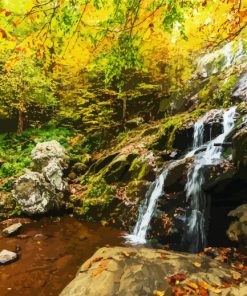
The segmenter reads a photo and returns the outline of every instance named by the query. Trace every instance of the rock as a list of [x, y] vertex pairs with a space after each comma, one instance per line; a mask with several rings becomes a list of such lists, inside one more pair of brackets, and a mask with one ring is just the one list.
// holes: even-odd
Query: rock
[[123, 154], [122, 154], [113, 159], [109, 165], [107, 166], [103, 175], [105, 179], [108, 183], [117, 182], [123, 182], [129, 180], [131, 175], [129, 171], [132, 162], [137, 156], [137, 154], [131, 153], [127, 155]]
[[0, 264], [7, 264], [12, 262], [16, 260], [18, 256], [15, 252], [13, 252], [6, 250], [2, 250], [0, 253]]
[[52, 209], [57, 208], [61, 205], [61, 201], [62, 195], [58, 193], [56, 193], [55, 189], [51, 184], [47, 182], [42, 174], [35, 172], [30, 172], [20, 177], [15, 183], [13, 193], [14, 198], [15, 197], [16, 201], [21, 207], [24, 212], [28, 214], [40, 214], [45, 213]]
[[247, 167], [247, 127], [245, 127], [236, 133], [232, 140], [233, 142], [233, 155], [232, 153], [233, 162], [236, 164], [241, 168], [243, 168]]
[[165, 189], [166, 189], [173, 186], [174, 184], [176, 187], [176, 191], [179, 191], [179, 187], [178, 189], [179, 184], [183, 186], [182, 187], [185, 185], [187, 173], [189, 167], [190, 161], [191, 163], [191, 158], [183, 158], [185, 159], [178, 160], [174, 162], [173, 163], [170, 167], [164, 184]]
[[247, 101], [247, 72], [245, 72], [240, 78], [238, 83], [236, 87], [235, 88], [232, 93], [232, 97], [235, 98], [239, 99], [243, 101]]
[[[155, 249], [127, 247], [115, 247], [113, 248], [101, 248], [89, 259], [85, 262], [79, 270], [74, 280], [61, 292], [60, 296], [108, 296], [112, 295], [125, 296], [134, 296], [138, 295], [145, 296], [155, 295], [154, 290], [164, 292], [164, 295], [170, 296], [174, 294], [173, 289], [178, 287], [185, 292], [188, 287], [189, 283], [198, 285], [198, 281], [202, 282], [217, 291], [218, 295], [244, 296], [244, 292], [247, 287], [246, 283], [242, 283], [242, 285], [234, 289], [230, 288], [224, 289], [223, 281], [233, 282], [233, 276], [237, 272], [232, 268], [206, 256], [202, 257], [195, 255]], [[169, 277], [179, 275], [184, 275], [184, 279], [177, 283], [172, 283]], [[204, 294], [212, 296], [215, 294], [209, 290]], [[219, 289], [214, 289], [214, 286], [223, 287]], [[233, 294], [226, 294], [230, 291]], [[188, 289], [186, 295], [188, 295]]]
[[34, 170], [41, 172], [43, 168], [44, 168], [48, 165], [51, 160], [56, 160], [57, 164], [58, 162], [62, 168], [67, 168], [69, 162], [69, 158], [66, 154], [66, 152], [64, 148], [61, 144], [54, 140], [47, 142], [38, 143], [34, 149], [32, 150], [31, 155], [33, 163]]
[[4, 235], [9, 236], [19, 231], [19, 230], [22, 226], [22, 224], [20, 223], [16, 223], [4, 229], [2, 230], [4, 231], [2, 231]]
[[247, 248], [247, 204], [243, 204], [234, 210], [229, 213], [228, 216], [232, 217], [237, 218], [237, 220], [231, 223], [231, 224], [227, 231], [227, 234], [230, 240], [235, 241], [243, 245]]
[[60, 163], [56, 158], [50, 160], [47, 166], [42, 169], [44, 170], [42, 170], [45, 177], [56, 190], [61, 191], [65, 191], [67, 187], [67, 185], [63, 180], [63, 168]]
[[0, 219], [5, 219], [9, 217], [11, 212], [13, 212], [16, 206], [15, 201], [11, 193], [10, 192], [0, 191]]
[[231, 162], [225, 161], [221, 163], [210, 167], [209, 166], [205, 174], [205, 184], [203, 188], [208, 191], [209, 189], [212, 193], [212, 188], [214, 192], [223, 192], [227, 185], [233, 181], [237, 174], [237, 169]]

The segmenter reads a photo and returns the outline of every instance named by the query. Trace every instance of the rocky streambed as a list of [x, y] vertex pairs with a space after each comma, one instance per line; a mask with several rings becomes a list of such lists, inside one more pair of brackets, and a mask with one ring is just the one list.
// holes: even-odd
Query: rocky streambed
[[[0, 237], [0, 244], [1, 250], [7, 250], [16, 253], [18, 257], [12, 262], [4, 265], [0, 263], [0, 295], [3, 296], [23, 295], [28, 296], [45, 296], [52, 295], [57, 296], [68, 283], [75, 277], [76, 273], [82, 262], [88, 259], [99, 247], [108, 246], [115, 246], [122, 243], [121, 232], [113, 228], [105, 227], [92, 223], [82, 223], [74, 218], [69, 216], [62, 217], [48, 217], [35, 221], [35, 220], [20, 218], [6, 220], [0, 223], [1, 232]], [[8, 237], [1, 231], [8, 226], [16, 223], [23, 224], [19, 230]]]

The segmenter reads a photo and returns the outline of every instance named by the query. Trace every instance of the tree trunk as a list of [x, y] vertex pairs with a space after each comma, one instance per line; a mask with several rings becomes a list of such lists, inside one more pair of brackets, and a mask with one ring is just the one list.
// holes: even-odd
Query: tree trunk
[[17, 132], [19, 136], [20, 135], [23, 133], [24, 129], [24, 103], [22, 99], [19, 106], [18, 115], [18, 128]]

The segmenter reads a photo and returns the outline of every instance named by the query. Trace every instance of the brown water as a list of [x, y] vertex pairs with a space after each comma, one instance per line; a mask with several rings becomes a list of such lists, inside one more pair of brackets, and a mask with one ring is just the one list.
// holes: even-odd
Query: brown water
[[46, 296], [53, 295], [57, 296], [68, 283], [74, 278], [77, 271], [81, 264], [87, 259], [100, 247], [107, 245], [119, 245], [124, 241], [121, 237], [121, 232], [118, 230], [94, 224], [80, 222], [74, 218], [66, 216], [62, 218], [42, 218], [41, 220], [24, 225], [18, 234], [9, 238], [0, 237], [0, 250], [5, 249], [12, 251], [20, 249], [19, 254], [19, 258], [17, 261], [4, 266], [0, 266], [0, 296]]

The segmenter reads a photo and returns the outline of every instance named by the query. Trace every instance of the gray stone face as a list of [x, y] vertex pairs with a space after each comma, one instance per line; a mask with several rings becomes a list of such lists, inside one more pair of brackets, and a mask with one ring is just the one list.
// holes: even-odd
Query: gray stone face
[[69, 158], [66, 154], [66, 152], [64, 148], [61, 144], [54, 140], [51, 141], [40, 143], [39, 142], [33, 150], [32, 149], [31, 155], [33, 163], [34, 170], [41, 171], [42, 171], [42, 169], [48, 165], [51, 160], [56, 160], [60, 165], [63, 169], [68, 167]]
[[54, 187], [49, 183], [45, 179], [43, 175], [37, 172], [31, 172], [22, 176], [16, 181], [13, 192], [12, 192], [17, 202], [21, 207], [23, 211], [29, 214], [42, 214], [59, 205], [59, 196], [56, 192]]
[[65, 150], [58, 142], [53, 140], [48, 142], [38, 143], [31, 153], [33, 164], [33, 168], [36, 172], [29, 171], [18, 179], [17, 180], [14, 187], [13, 194], [18, 205], [20, 205], [23, 211], [28, 214], [42, 214], [54, 209], [58, 209], [62, 205], [63, 201], [62, 200], [68, 184], [63, 179], [63, 170], [68, 167], [69, 158], [66, 154]]
[[13, 252], [6, 250], [2, 250], [0, 253], [0, 264], [7, 264], [17, 259], [17, 254]]
[[17, 232], [22, 226], [22, 224], [20, 223], [16, 223], [14, 224], [13, 224], [10, 226], [4, 229], [2, 230], [4, 231], [2, 231], [5, 236], [9, 236]]
[[57, 159], [51, 159], [46, 167], [42, 168], [44, 169], [42, 170], [45, 177], [50, 183], [53, 187], [59, 191], [64, 191], [66, 188], [66, 184], [63, 180], [63, 169], [60, 163]]

